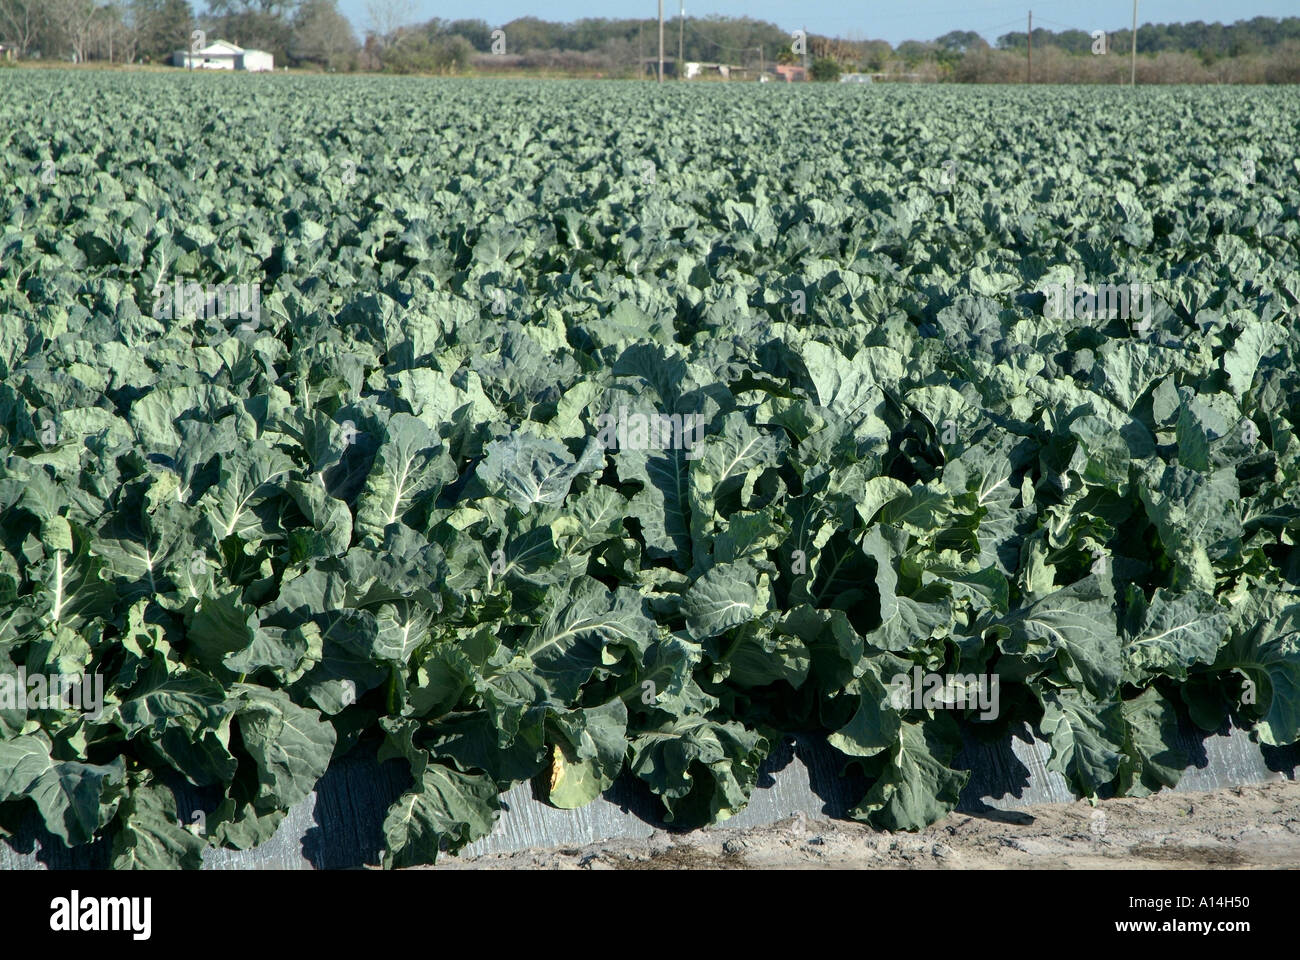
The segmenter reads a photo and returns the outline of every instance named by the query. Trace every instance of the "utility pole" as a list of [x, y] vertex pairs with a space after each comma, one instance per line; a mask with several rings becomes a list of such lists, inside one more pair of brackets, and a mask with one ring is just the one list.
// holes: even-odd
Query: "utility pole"
[[659, 23], [658, 46], [659, 50], [658, 57], [658, 82], [662, 83], [664, 79], [664, 27], [663, 0], [659, 0], [658, 5]]
[[760, 77], [765, 76], [765, 53], [764, 48], [761, 44], [758, 48], [760, 53]]
[[1032, 83], [1032, 9], [1028, 13], [1028, 18], [1027, 41], [1028, 45], [1027, 68], [1027, 83]]
[[644, 54], [644, 24], [643, 21], [639, 24], [638, 35], [638, 80], [644, 80], [644, 63], [645, 59]]
[[678, 60], [676, 70], [676, 75], [678, 80], [684, 80], [684, 0], [681, 0], [679, 11], [679, 43]]
[[1132, 33], [1131, 46], [1131, 86], [1135, 86], [1136, 80], [1136, 43], [1138, 18], [1138, 0], [1134, 0], [1133, 7]]
[[808, 36], [805, 23], [803, 27], [804, 44], [803, 63], [805, 82], [809, 82], [811, 78], [809, 71], [808, 56]]

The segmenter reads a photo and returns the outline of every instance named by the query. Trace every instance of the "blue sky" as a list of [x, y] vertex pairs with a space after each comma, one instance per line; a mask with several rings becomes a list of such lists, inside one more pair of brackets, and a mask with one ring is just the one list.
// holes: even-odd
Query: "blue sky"
[[[1027, 9], [1034, 10], [1035, 24], [1051, 28], [1114, 29], [1131, 23], [1132, 0], [966, 0], [797, 0], [686, 0], [687, 16], [744, 15], [771, 21], [791, 30], [806, 26], [808, 31], [854, 38], [881, 38], [896, 44], [907, 39], [930, 39], [954, 29], [975, 30], [990, 39], [1014, 29], [1023, 29]], [[621, 0], [612, 3], [593, 0], [479, 0], [472, 4], [442, 0], [413, 0], [419, 22], [433, 17], [482, 19], [495, 26], [521, 16], [537, 16], [550, 21], [568, 21], [592, 16], [615, 18], [657, 15], [657, 0]], [[1139, 0], [1139, 22], [1231, 22], [1256, 16], [1282, 17], [1300, 15], [1298, 0]], [[366, 24], [366, 0], [340, 0], [340, 7], [361, 33]], [[677, 15], [679, 0], [664, 0], [665, 18]]]

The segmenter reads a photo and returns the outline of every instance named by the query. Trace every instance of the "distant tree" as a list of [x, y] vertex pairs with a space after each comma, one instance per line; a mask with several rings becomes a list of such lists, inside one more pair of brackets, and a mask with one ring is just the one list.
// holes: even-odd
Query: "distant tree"
[[[615, 22], [602, 18], [585, 18], [567, 25], [562, 41], [566, 49], [586, 51], [594, 50], [600, 47], [610, 35], [612, 24]], [[672, 49], [676, 49], [674, 42]]]
[[263, 14], [286, 19], [291, 18], [301, 0], [208, 0], [208, 15], [216, 17], [245, 14]]
[[[1049, 31], [1040, 41], [1039, 32], [1035, 31], [1034, 42], [1037, 47], [1040, 43], [1044, 46], [1050, 44], [1056, 46], [1072, 54], [1091, 54], [1093, 43], [1093, 39], [1090, 33], [1080, 30], [1067, 30], [1056, 34]], [[1118, 40], [1118, 33], [1107, 33], [1107, 41], [1110, 47], [1116, 47]]]
[[44, 0], [44, 6], [60, 46], [71, 51], [76, 62], [86, 62], [95, 37], [96, 23], [99, 12], [94, 0]]
[[507, 41], [507, 48], [510, 52], [521, 53], [538, 50], [559, 49], [564, 27], [560, 24], [547, 22], [535, 17], [525, 17], [510, 21], [503, 26]]
[[293, 29], [292, 21], [300, 0], [208, 0], [208, 12], [201, 20], [209, 41], [223, 39], [248, 48], [260, 49], [272, 53], [276, 60], [282, 62], [289, 60]]
[[474, 49], [464, 37], [445, 33], [416, 29], [403, 32], [381, 55], [383, 67], [386, 71], [398, 73], [422, 73], [445, 74], [462, 72], [469, 67]]
[[99, 7], [91, 25], [91, 46], [92, 56], [112, 62], [127, 62], [134, 58], [135, 42], [135, 32], [130, 21], [130, 11], [125, 0], [109, 0], [104, 5]]
[[338, 10], [336, 0], [303, 0], [293, 22], [293, 37], [290, 51], [292, 59], [301, 63], [311, 63], [330, 69], [343, 69], [355, 58], [357, 43], [351, 24]]
[[366, 0], [367, 22], [367, 33], [376, 39], [378, 48], [382, 49], [394, 41], [400, 29], [411, 24], [415, 17], [413, 0]]
[[464, 37], [475, 49], [481, 52], [486, 52], [490, 51], [492, 29], [489, 24], [482, 20], [472, 20], [465, 19], [453, 21], [447, 25], [446, 32]]
[[931, 44], [908, 40], [899, 45], [895, 52], [898, 56], [902, 58], [907, 66], [911, 67], [925, 59], [932, 53], [934, 48]]
[[136, 38], [137, 50], [140, 57], [152, 60], [161, 60], [170, 57], [177, 49], [185, 49], [190, 46], [194, 20], [193, 11], [188, 0], [131, 0], [131, 17]]
[[25, 57], [40, 34], [46, 22], [46, 12], [42, 0], [0, 0], [0, 37], [17, 48], [20, 57]]
[[834, 82], [838, 80], [841, 74], [841, 67], [837, 61], [828, 57], [818, 57], [811, 63], [811, 76], [813, 81]]
[[1228, 54], [1233, 57], [1246, 55], [1257, 52], [1261, 49], [1263, 45], [1256, 36], [1246, 29], [1234, 31], [1229, 41]]
[[[705, 18], [687, 18], [684, 26], [685, 40], [684, 59], [757, 66], [762, 51], [762, 58], [768, 63], [781, 62], [782, 52], [791, 53], [792, 38], [789, 33], [770, 23], [749, 18], [731, 18], [712, 16]], [[671, 42], [666, 42], [666, 52], [676, 55], [676, 24], [672, 24]], [[653, 23], [647, 26], [647, 39], [655, 35]]]
[[882, 71], [885, 64], [893, 53], [893, 49], [887, 41], [873, 40], [859, 44], [859, 62], [867, 71], [876, 72]]
[[934, 42], [936, 46], [945, 51], [962, 54], [972, 49], [986, 47], [987, 43], [977, 32], [954, 30], [938, 38]]

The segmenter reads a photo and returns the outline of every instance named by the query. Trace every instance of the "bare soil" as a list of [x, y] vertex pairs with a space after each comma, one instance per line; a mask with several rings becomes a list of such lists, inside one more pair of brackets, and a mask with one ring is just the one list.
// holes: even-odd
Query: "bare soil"
[[619, 839], [580, 847], [539, 849], [470, 858], [444, 858], [435, 869], [580, 869], [597, 870], [716, 869], [988, 869], [1095, 868], [1157, 869], [1184, 868], [1300, 868], [1300, 782], [1285, 781], [1234, 787], [1207, 793], [1162, 793], [1151, 797], [1028, 806], [1014, 811], [989, 810], [978, 814], [955, 813], [920, 833], [884, 833], [857, 823], [801, 816], [750, 829], [713, 828], [677, 835], [659, 832], [644, 840]]

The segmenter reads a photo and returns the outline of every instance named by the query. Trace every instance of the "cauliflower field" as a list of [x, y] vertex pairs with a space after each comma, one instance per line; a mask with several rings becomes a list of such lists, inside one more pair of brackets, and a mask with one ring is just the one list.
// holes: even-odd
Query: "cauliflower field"
[[[818, 731], [870, 785], [853, 815], [882, 828], [921, 829], [953, 808], [968, 774], [953, 765], [964, 736], [1001, 737], [1027, 725], [1052, 746], [1050, 763], [1081, 796], [1146, 793], [1175, 784], [1187, 761], [1172, 744], [1177, 726], [1246, 725], [1264, 745], [1300, 740], [1300, 95], [1293, 89], [986, 88], [396, 79], [10, 70], [0, 74], [0, 827], [35, 806], [50, 832], [71, 846], [109, 837], [116, 868], [197, 866], [205, 845], [247, 848], [264, 841], [337, 757], [366, 741], [410, 768], [410, 786], [384, 820], [385, 865], [425, 864], [491, 831], [502, 790], [529, 779], [552, 805], [579, 807], [626, 775], [644, 780], [674, 824], [712, 823], [744, 807], [767, 752], [789, 731]], [[200, 824], [179, 825], [173, 788], [185, 781], [211, 798]]]

